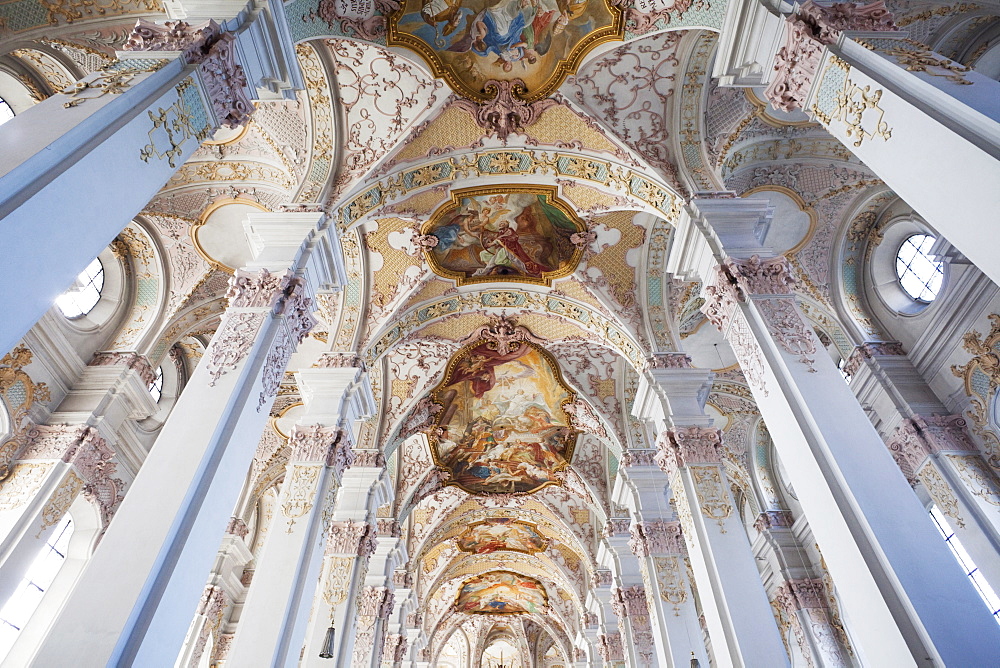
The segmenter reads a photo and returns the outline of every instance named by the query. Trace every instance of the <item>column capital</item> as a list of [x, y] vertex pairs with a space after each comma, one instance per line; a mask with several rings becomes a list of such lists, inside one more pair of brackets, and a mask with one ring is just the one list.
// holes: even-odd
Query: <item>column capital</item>
[[244, 540], [250, 531], [243, 519], [235, 516], [231, 517], [226, 527], [225, 533], [236, 536]]
[[908, 479], [913, 480], [916, 474], [929, 456], [942, 451], [979, 452], [971, 440], [966, 429], [967, 423], [962, 415], [939, 415], [929, 416], [915, 415], [914, 417], [904, 420], [885, 443], [891, 454]]
[[366, 558], [370, 557], [376, 550], [376, 530], [370, 523], [350, 520], [331, 522], [327, 534], [325, 552], [326, 556], [339, 555], [357, 556]]
[[805, 579], [790, 579], [781, 584], [776, 590], [775, 599], [784, 609], [790, 612], [806, 609], [827, 607], [824, 584], [821, 578], [807, 578]]
[[149, 360], [142, 354], [132, 351], [105, 351], [95, 353], [88, 365], [93, 367], [104, 366], [119, 366], [136, 371], [147, 386], [155, 382], [156, 374]]
[[690, 356], [681, 352], [662, 352], [655, 353], [648, 358], [647, 363], [649, 369], [667, 369], [692, 368], [692, 361]]
[[761, 512], [755, 521], [754, 526], [757, 531], [763, 533], [770, 530], [778, 528], [789, 528], [793, 527], [794, 519], [789, 511], [783, 510], [766, 510]]
[[313, 368], [327, 369], [336, 368], [350, 368], [359, 369], [363, 372], [367, 370], [365, 360], [357, 353], [352, 351], [342, 352], [332, 351], [321, 354], [318, 360], [313, 364]]
[[655, 458], [660, 466], [670, 477], [678, 468], [694, 464], [718, 464], [722, 463], [721, 446], [722, 431], [711, 427], [689, 426], [672, 429], [661, 434], [657, 441], [659, 451]]
[[787, 258], [783, 256], [762, 257], [756, 253], [746, 259], [730, 258], [724, 264], [725, 269], [743, 292], [746, 297], [779, 295], [777, 296], [787, 296], [793, 293], [792, 287], [796, 281]]
[[248, 123], [254, 107], [244, 69], [238, 62], [234, 35], [224, 31], [212, 20], [194, 26], [182, 21], [168, 21], [160, 25], [140, 18], [125, 45], [125, 51], [180, 51], [187, 64], [196, 64], [206, 95], [210, 102], [218, 124], [231, 128], [240, 127]]
[[829, 5], [820, 5], [810, 0], [799, 6], [798, 12], [786, 18], [784, 44], [777, 53], [774, 66], [775, 76], [765, 92], [765, 96], [775, 108], [789, 112], [803, 107], [819, 67], [824, 47], [836, 43], [844, 31], [884, 32], [897, 30], [892, 15], [887, 9], [883, 0], [879, 0], [863, 5], [851, 2], [842, 2]]
[[648, 616], [648, 607], [644, 587], [636, 585], [616, 588], [613, 593], [612, 605], [615, 609], [616, 615], [623, 617]]
[[855, 375], [864, 363], [882, 356], [905, 356], [906, 352], [899, 341], [869, 341], [858, 345], [850, 355], [843, 369], [844, 373], [850, 376]]
[[395, 600], [394, 592], [391, 588], [383, 586], [367, 586], [362, 590], [358, 605], [358, 614], [387, 619], [390, 615], [394, 606]]
[[[328, 427], [320, 424], [304, 425], [295, 424], [289, 436], [288, 444], [292, 452], [290, 461], [314, 462], [332, 462], [338, 460], [337, 449], [342, 449], [346, 451], [346, 462], [352, 460], [350, 454], [351, 444], [344, 431], [336, 427]], [[346, 463], [344, 468], [349, 468], [350, 464]]]
[[598, 651], [602, 659], [607, 663], [624, 660], [624, 651], [620, 632], [603, 634], [598, 636]]
[[99, 433], [95, 427], [84, 425], [38, 425], [29, 429], [27, 446], [21, 459], [59, 459], [72, 465], [83, 484], [82, 492], [100, 508], [102, 527], [106, 528], [124, 497], [125, 484], [119, 477], [113, 477], [117, 470], [117, 463], [113, 460], [116, 452]]
[[654, 555], [669, 554], [686, 554], [687, 550], [683, 537], [681, 525], [679, 521], [652, 520], [633, 523], [630, 529], [631, 537], [629, 545], [635, 555], [642, 558]]

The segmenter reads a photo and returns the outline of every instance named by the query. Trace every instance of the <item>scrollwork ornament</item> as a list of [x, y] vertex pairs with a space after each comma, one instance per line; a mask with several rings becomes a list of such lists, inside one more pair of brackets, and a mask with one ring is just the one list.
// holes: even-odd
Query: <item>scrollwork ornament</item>
[[329, 558], [329, 563], [327, 573], [322, 590], [324, 599], [328, 605], [335, 606], [345, 601], [347, 597], [349, 584], [352, 576], [354, 557], [335, 556]]
[[254, 343], [266, 317], [264, 313], [256, 312], [238, 312], [227, 315], [222, 326], [210, 345], [207, 367], [211, 377], [209, 387], [214, 387], [220, 378], [228, 372], [234, 370], [247, 356]]
[[312, 509], [317, 491], [317, 487], [323, 468], [323, 464], [303, 464], [290, 464], [283, 491], [282, 514], [288, 519], [286, 532], [291, 534], [296, 520], [304, 516]]
[[824, 46], [836, 43], [844, 30], [875, 32], [896, 30], [892, 15], [887, 9], [883, 0], [879, 0], [863, 5], [851, 2], [842, 2], [824, 6], [808, 0], [786, 19], [784, 44], [777, 53], [774, 68], [776, 74], [764, 94], [775, 108], [785, 111], [792, 111], [802, 107], [818, 70]]
[[687, 587], [683, 575], [683, 565], [681, 556], [659, 556], [653, 558], [659, 589], [660, 596], [663, 601], [673, 606], [675, 616], [680, 616], [680, 606], [687, 601]]
[[770, 334], [779, 345], [789, 354], [797, 357], [799, 362], [806, 366], [808, 372], [813, 373], [817, 372], [814, 366], [815, 358], [810, 356], [815, 354], [817, 350], [814, 335], [804, 322], [797, 310], [794, 299], [762, 299], [753, 301], [768, 327]]
[[70, 471], [48, 500], [41, 514], [42, 519], [39, 531], [34, 538], [39, 538], [46, 529], [58, 523], [66, 513], [84, 488], [84, 481], [75, 472]]
[[607, 438], [607, 432], [593, 408], [586, 402], [578, 398], [574, 402], [564, 405], [563, 408], [570, 417], [571, 426], [575, 429], [583, 433], [588, 433], [601, 438]]
[[513, 80], [488, 80], [483, 86], [483, 90], [493, 94], [493, 98], [485, 102], [476, 102], [462, 98], [455, 101], [456, 106], [467, 109], [471, 113], [482, 128], [505, 142], [510, 134], [520, 132], [537, 121], [545, 110], [559, 104], [555, 99], [545, 98], [531, 103], [525, 102], [522, 98], [527, 92], [527, 88], [521, 79]]
[[932, 499], [944, 514], [954, 520], [959, 528], [965, 528], [965, 522], [962, 516], [958, 502], [951, 488], [934, 466], [926, 465], [917, 474], [917, 478], [923, 483]]
[[702, 514], [707, 518], [715, 520], [719, 527], [721, 533], [728, 533], [724, 522], [731, 516], [733, 509], [723, 479], [723, 474], [719, 466], [690, 466], [689, 468], [700, 505]]

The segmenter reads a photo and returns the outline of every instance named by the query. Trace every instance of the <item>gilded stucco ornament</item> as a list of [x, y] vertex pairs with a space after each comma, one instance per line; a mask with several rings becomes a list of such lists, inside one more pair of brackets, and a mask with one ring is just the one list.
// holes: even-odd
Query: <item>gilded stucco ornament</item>
[[44, 383], [35, 383], [24, 369], [31, 363], [34, 354], [25, 346], [21, 345], [5, 355], [0, 361], [0, 396], [9, 415], [11, 436], [0, 446], [0, 481], [7, 479], [12, 471], [11, 465], [25, 445], [32, 423], [28, 413], [36, 401], [48, 402], [51, 397], [48, 386]]
[[992, 329], [984, 336], [974, 329], [962, 336], [962, 347], [974, 357], [964, 365], [954, 365], [951, 369], [954, 375], [964, 380], [965, 392], [970, 399], [971, 404], [965, 414], [971, 421], [971, 429], [983, 444], [983, 455], [992, 469], [1000, 471], [1000, 439], [991, 427], [990, 416], [995, 395], [1000, 385], [1000, 314], [993, 313], [988, 316]]

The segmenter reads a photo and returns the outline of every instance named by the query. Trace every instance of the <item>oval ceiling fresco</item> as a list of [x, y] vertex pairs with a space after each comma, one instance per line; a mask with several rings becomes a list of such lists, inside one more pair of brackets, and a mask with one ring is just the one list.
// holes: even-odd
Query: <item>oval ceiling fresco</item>
[[488, 554], [502, 550], [533, 554], [545, 551], [549, 542], [538, 530], [534, 524], [503, 517], [489, 519], [469, 525], [465, 532], [456, 539], [460, 551], [476, 554]]
[[435, 462], [451, 474], [447, 483], [474, 494], [530, 493], [550, 484], [559, 484], [556, 473], [569, 465], [577, 435], [563, 406], [575, 400], [575, 394], [564, 384], [554, 359], [538, 345], [530, 341], [481, 338], [461, 349], [449, 363], [444, 380], [432, 393], [432, 400], [442, 406], [429, 437]]
[[499, 91], [499, 87], [486, 85], [491, 82], [507, 82], [517, 95], [530, 102], [546, 97], [556, 90], [568, 74], [575, 71], [588, 50], [606, 41], [624, 39], [623, 10], [612, 6], [607, 0], [407, 0], [390, 19], [388, 43], [393, 46], [405, 46], [417, 52], [427, 61], [435, 75], [446, 80], [456, 92], [475, 101], [488, 101]]
[[469, 579], [463, 582], [456, 599], [455, 607], [457, 611], [474, 614], [515, 614], [544, 612], [547, 605], [547, 594], [543, 584], [536, 579], [508, 571], [492, 571]]
[[547, 285], [554, 279], [570, 275], [582, 258], [586, 227], [566, 204], [558, 198], [554, 187], [529, 187], [502, 186], [453, 190], [451, 200], [440, 207], [422, 227], [426, 258], [433, 271], [444, 277], [454, 279], [459, 285], [500, 280], [535, 283]]

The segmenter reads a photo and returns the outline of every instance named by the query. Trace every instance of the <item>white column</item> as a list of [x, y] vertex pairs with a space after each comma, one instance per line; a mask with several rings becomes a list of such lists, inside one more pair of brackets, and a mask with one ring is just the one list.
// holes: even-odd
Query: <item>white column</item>
[[710, 371], [691, 368], [686, 356], [677, 356], [673, 361], [659, 360], [650, 366], [640, 382], [633, 413], [663, 429], [657, 441], [658, 451], [655, 460], [667, 475], [687, 546], [715, 660], [725, 666], [786, 666], [789, 660], [772, 614], [746, 533], [730, 489], [721, 454], [721, 431], [711, 427], [712, 420], [704, 411], [713, 376]]
[[0, 570], [0, 601], [10, 597], [46, 540], [53, 527], [58, 524], [78, 496], [84, 494], [101, 509], [102, 520], [110, 520], [121, 501], [124, 484], [115, 474], [117, 466], [112, 460], [115, 453], [95, 428], [87, 425], [40, 425], [31, 430], [27, 447], [0, 491]]
[[886, 443], [890, 451], [912, 484], [919, 484], [944, 515], [964, 547], [987, 580], [996, 587], [1000, 587], [1000, 481], [967, 435], [965, 418], [957, 415], [917, 416], [902, 421]]
[[[372, 413], [373, 401], [366, 374], [352, 356], [342, 365], [302, 370], [297, 375], [306, 410], [289, 437], [292, 452], [278, 502], [281, 513], [273, 518], [267, 541], [256, 566], [254, 577], [240, 616], [239, 625], [229, 653], [229, 660], [238, 665], [259, 661], [261, 656], [270, 656], [273, 666], [297, 662], [322, 563], [322, 518], [324, 509], [339, 491], [343, 472], [354, 461], [352, 446], [356, 421]], [[343, 358], [324, 355], [318, 363], [345, 362]]]
[[[305, 668], [328, 668], [332, 666], [354, 666], [353, 660], [360, 606], [370, 604], [371, 600], [363, 597], [370, 560], [378, 546], [375, 525], [375, 509], [392, 499], [383, 454], [374, 450], [356, 450], [353, 466], [345, 474], [327, 535], [324, 561], [320, 578], [320, 592], [315, 599], [305, 641], [305, 649], [301, 664]], [[333, 625], [336, 630], [333, 663], [319, 657], [327, 627]]]
[[689, 661], [693, 655], [708, 666], [708, 657], [702, 641], [702, 633], [685, 563], [687, 553], [679, 522], [673, 519], [673, 512], [668, 503], [669, 488], [667, 479], [654, 460], [655, 450], [630, 450], [623, 457], [613, 494], [615, 502], [629, 508], [633, 518], [630, 530], [629, 548], [638, 560], [648, 598], [650, 618], [653, 635], [651, 649], [655, 650], [658, 666], [680, 665]]
[[231, 36], [213, 23], [190, 28], [146, 25], [136, 31], [127, 46], [137, 50], [119, 53], [119, 60], [102, 71], [89, 75], [66, 92], [50, 97], [2, 125], [0, 135], [5, 157], [0, 164], [0, 223], [4, 232], [4, 262], [0, 272], [0, 292], [6, 309], [0, 329], [0, 351], [9, 351], [52, 305], [54, 299], [71, 285], [79, 272], [111, 242], [127, 223], [144, 207], [199, 145], [221, 125], [245, 124], [253, 108]]
[[655, 631], [654, 638], [660, 666], [683, 666], [693, 657], [708, 666], [708, 656], [702, 640], [702, 631], [686, 566], [687, 550], [682, 537], [682, 529], [679, 521], [644, 520], [631, 526], [633, 551], [643, 564], [645, 576], [644, 581]]
[[279, 514], [275, 514], [265, 545], [256, 566], [253, 579], [243, 607], [228, 658], [236, 666], [268, 656], [270, 665], [286, 665], [293, 655], [297, 661], [307, 613], [319, 574], [319, 550], [323, 501], [339, 483], [340, 470], [350, 462], [350, 445], [337, 427], [299, 424], [294, 427], [289, 439], [292, 451], [278, 500]]
[[807, 659], [824, 668], [846, 668], [852, 664], [835, 635], [829, 613], [823, 579], [816, 578], [788, 579], [778, 587], [775, 598], [777, 603], [789, 617], [800, 648]]
[[[640, 647], [642, 633], [648, 634], [648, 612], [638, 620], [638, 628], [633, 624], [629, 616], [629, 606], [636, 607], [629, 595], [641, 576], [639, 564], [628, 546], [630, 519], [624, 518], [609, 518], [604, 530], [604, 540], [598, 549], [597, 562], [608, 566], [614, 575], [613, 580], [616, 586], [611, 590], [608, 602], [616, 618], [625, 663], [630, 666], [646, 666], [650, 663], [643, 660], [639, 652], [650, 647]], [[649, 659], [653, 658], [651, 653]]]
[[[830, 357], [816, 353], [821, 347], [798, 311], [790, 286], [794, 282], [785, 258], [759, 259], [749, 243], [760, 223], [759, 201], [727, 199], [698, 200], [690, 212], [694, 225], [681, 220], [679, 235], [690, 243], [684, 257], [677, 261], [678, 271], [700, 273], [705, 279], [706, 315], [727, 337], [743, 370], [836, 585], [863, 661], [872, 665], [926, 665], [927, 658], [941, 665], [990, 665], [1000, 644], [1000, 630], [945, 546]], [[705, 235], [700, 249], [690, 230], [697, 225]], [[726, 228], [711, 225], [716, 213], [726, 222]], [[745, 217], [742, 232], [735, 222], [742, 211]], [[719, 260], [724, 266], [711, 268]]]
[[982, 233], [982, 225], [995, 218], [1000, 201], [1000, 84], [909, 39], [894, 24], [882, 1], [860, 6], [845, 2], [825, 7], [809, 1], [786, 21], [784, 44], [777, 55], [774, 80], [766, 92], [773, 105], [788, 110], [800, 107], [808, 112], [991, 279], [1000, 283], [1000, 239]]
[[657, 460], [670, 479], [678, 514], [690, 549], [691, 560], [715, 657], [720, 665], [743, 667], [790, 665], [758, 572], [748, 538], [731, 492], [721, 454], [721, 431], [710, 426], [676, 426], [661, 437]]
[[[276, 275], [262, 268], [258, 272], [238, 271], [231, 284], [229, 307], [205, 356], [170, 415], [117, 515], [33, 661], [38, 665], [102, 666], [106, 664], [155, 665], [178, 654], [218, 548], [218, 538], [238, 498], [288, 359], [313, 324], [306, 283], [291, 270]], [[311, 235], [286, 262], [298, 272], [309, 266], [310, 249], [318, 240]], [[296, 214], [290, 214], [289, 224], [300, 222]]]
[[1000, 586], [1000, 482], [970, 438], [965, 417], [950, 414], [906, 355], [899, 342], [867, 342], [856, 347], [844, 370], [851, 375], [851, 387], [861, 402], [877, 414], [880, 428], [890, 452], [911, 484], [934, 502], [948, 518], [959, 539], [988, 580]]

